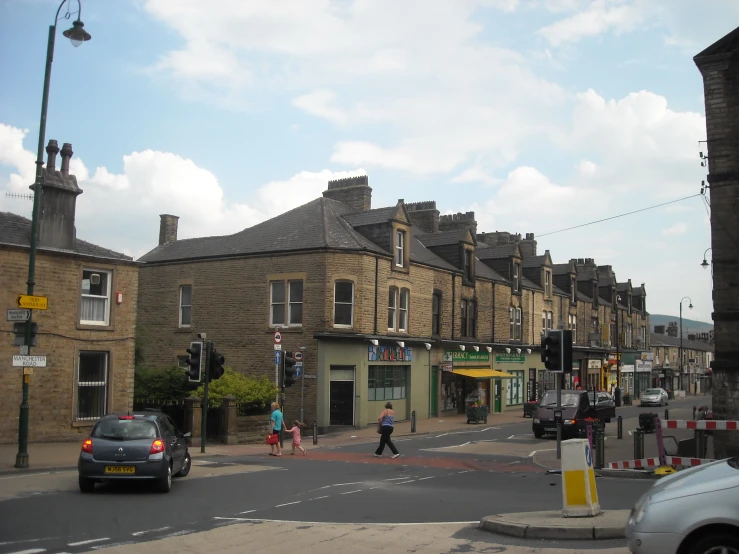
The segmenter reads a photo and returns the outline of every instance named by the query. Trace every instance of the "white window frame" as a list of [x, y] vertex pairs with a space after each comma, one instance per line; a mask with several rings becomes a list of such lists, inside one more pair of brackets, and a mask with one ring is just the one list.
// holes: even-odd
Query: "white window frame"
[[551, 311], [550, 310], [547, 314], [547, 327], [549, 330], [553, 330], [553, 312]]
[[543, 310], [542, 315], [542, 336], [546, 336], [547, 326], [547, 312]]
[[[334, 282], [333, 323], [334, 328], [353, 328], [354, 317], [355, 291], [356, 287], [354, 281], [343, 279], [339, 279]], [[350, 284], [352, 296], [350, 305], [351, 307], [351, 313], [350, 324], [336, 324], [336, 304], [347, 305], [345, 302], [337, 302], [336, 297], [336, 289], [339, 284]]]
[[[408, 332], [409, 328], [409, 315], [410, 293], [409, 289], [405, 288], [399, 290], [398, 313], [398, 332]], [[405, 297], [405, 304], [403, 301]]]
[[517, 263], [513, 263], [513, 286], [514, 284], [513, 290], [516, 292], [520, 292], [520, 265]]
[[546, 297], [551, 298], [552, 294], [551, 279], [551, 274], [549, 271], [545, 271], [545, 291]]
[[[270, 327], [283, 327], [287, 325], [287, 320], [285, 319], [287, 315], [285, 307], [287, 302], [288, 294], [286, 280], [274, 280], [269, 283], [270, 291]], [[282, 302], [274, 302], [273, 286], [277, 284], [282, 285], [284, 294]], [[282, 306], [283, 322], [281, 323], [275, 322], [273, 318], [274, 314], [274, 306]]]
[[[301, 279], [295, 279], [286, 281], [286, 293], [287, 307], [286, 322], [289, 327], [302, 327], [303, 323], [304, 309], [303, 311], [305, 290], [305, 282]], [[294, 301], [292, 298], [292, 283], [301, 283], [303, 291], [303, 298], [299, 301]], [[292, 307], [299, 304], [301, 307], [301, 321], [298, 323], [292, 323]]]
[[515, 340], [515, 307], [509, 307], [509, 340]]
[[576, 343], [577, 321], [577, 316], [573, 314], [569, 314], [569, 326], [571, 331], [572, 329], [572, 343], [574, 344]]
[[515, 323], [516, 325], [516, 340], [522, 340], [522, 309], [519, 307], [515, 309], [516, 311]]
[[[395, 287], [390, 287], [388, 295], [388, 331], [395, 331], [397, 327], [398, 321], [398, 289]], [[392, 326], [390, 320], [391, 314], [392, 312]]]
[[405, 267], [405, 238], [406, 233], [402, 230], [396, 230], [395, 239], [395, 267]]
[[[79, 351], [77, 357], [76, 394], [75, 419], [78, 421], [94, 421], [108, 413], [108, 391], [110, 368], [110, 353], [106, 351]], [[99, 387], [103, 387], [104, 408], [101, 416], [84, 417], [80, 417], [80, 387]], [[103, 381], [80, 381], [81, 374], [80, 370], [82, 354], [102, 354], [105, 358], [105, 368]]]
[[[184, 284], [179, 286], [179, 319], [178, 323], [180, 328], [187, 328], [191, 327], [192, 321], [192, 284]], [[190, 292], [190, 304], [183, 304], [183, 292], [185, 288], [189, 288]], [[183, 308], [190, 308], [189, 323], [183, 323]]]
[[80, 283], [80, 291], [81, 299], [87, 298], [98, 299], [105, 298], [105, 318], [103, 321], [87, 320], [82, 319], [82, 315], [84, 308], [82, 305], [80, 309], [80, 324], [84, 325], [105, 326], [110, 326], [111, 300], [111, 293], [113, 272], [109, 270], [105, 270], [90, 268], [83, 268], [83, 277], [85, 272], [104, 274], [106, 275], [107, 291], [107, 297], [82, 293], [82, 283]]
[[574, 304], [576, 303], [576, 295], [577, 287], [576, 278], [573, 276], [571, 276], [571, 303]]
[[464, 248], [463, 253], [463, 257], [464, 275], [466, 279], [471, 283], [474, 279], [473, 267], [474, 259], [474, 255], [472, 250]]

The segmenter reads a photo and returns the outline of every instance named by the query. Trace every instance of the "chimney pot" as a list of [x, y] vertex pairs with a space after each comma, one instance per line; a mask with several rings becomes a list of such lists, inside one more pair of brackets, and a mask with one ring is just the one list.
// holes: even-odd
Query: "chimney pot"
[[159, 246], [164, 245], [176, 241], [177, 239], [178, 224], [179, 216], [177, 216], [166, 214], [160, 214], [160, 223]]
[[50, 139], [46, 148], [47, 156], [47, 170], [51, 171], [55, 171], [56, 167], [55, 165], [56, 161], [56, 157], [59, 151], [58, 143], [56, 140]]
[[73, 155], [72, 144], [68, 143], [64, 143], [61, 150], [61, 154], [62, 158], [61, 167], [60, 172], [61, 170], [62, 175], [67, 176], [69, 175], [69, 166], [70, 160]]

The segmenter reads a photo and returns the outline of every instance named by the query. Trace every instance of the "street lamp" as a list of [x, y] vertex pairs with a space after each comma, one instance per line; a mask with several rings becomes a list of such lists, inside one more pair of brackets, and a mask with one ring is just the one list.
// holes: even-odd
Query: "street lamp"
[[682, 306], [685, 299], [689, 299], [689, 309], [693, 309], [692, 300], [688, 296], [681, 298], [680, 305], [680, 343], [679, 354], [680, 358], [679, 362], [679, 369], [680, 371], [679, 384], [682, 391], [683, 369], [683, 341], [682, 318]]
[[[616, 366], [617, 380], [616, 387], [621, 388], [621, 375], [620, 352], [620, 340], [619, 317], [619, 307], [618, 305], [621, 300], [621, 295], [616, 295], [616, 303], [615, 307], [616, 315]], [[621, 406], [620, 399], [620, 394], [619, 396], [619, 401], [618, 405]]]
[[[42, 99], [42, 104], [38, 142], [38, 153], [36, 163], [36, 175], [34, 184], [30, 188], [34, 191], [33, 200], [29, 260], [27, 287], [27, 295], [33, 295], [35, 280], [35, 262], [37, 245], [39, 210], [40, 197], [44, 179], [43, 160], [51, 69], [54, 51], [56, 29], [62, 7], [67, 3], [67, 11], [63, 18], [68, 20], [72, 13], [68, 10], [73, 0], [62, 0], [56, 13], [53, 25], [49, 27], [46, 62]], [[22, 387], [22, 399], [19, 415], [18, 450], [15, 464], [16, 468], [29, 468], [28, 441], [28, 434], [29, 412], [27, 376], [23, 376]], [[77, 18], [70, 29], [64, 31], [63, 35], [69, 39], [75, 47], [91, 39], [91, 35], [84, 30], [84, 25], [81, 20], [81, 0], [76, 0], [78, 5]], [[31, 341], [31, 318], [26, 322], [25, 335], [26, 352], [30, 355]]]
[[701, 264], [699, 265], [705, 269], [707, 269], [708, 268], [710, 264], [708, 263], [706, 259], [706, 255], [708, 251], [712, 250], [712, 248], [708, 248], [704, 253], [703, 260]]

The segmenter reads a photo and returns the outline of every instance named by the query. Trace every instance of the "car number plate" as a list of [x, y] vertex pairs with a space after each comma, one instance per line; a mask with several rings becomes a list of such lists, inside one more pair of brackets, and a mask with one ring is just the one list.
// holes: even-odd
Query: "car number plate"
[[556, 428], [554, 427], [549, 427], [544, 429], [546, 430], [544, 431], [548, 432], [552, 432], [556, 431]]
[[131, 466], [105, 466], [105, 474], [135, 474], [135, 467]]

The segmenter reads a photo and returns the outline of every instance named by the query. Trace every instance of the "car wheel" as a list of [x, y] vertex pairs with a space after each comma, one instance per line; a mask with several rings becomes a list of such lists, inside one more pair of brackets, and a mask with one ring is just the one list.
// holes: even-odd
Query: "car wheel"
[[170, 492], [172, 483], [172, 469], [171, 465], [167, 465], [167, 471], [166, 476], [160, 479], [159, 486], [159, 492], [166, 493]]
[[717, 533], [702, 538], [695, 542], [689, 550], [689, 554], [739, 554], [739, 538], [733, 535], [726, 533]]
[[79, 488], [82, 493], [93, 493], [95, 486], [95, 482], [91, 479], [80, 476], [79, 479]]
[[180, 470], [174, 477], [185, 477], [189, 474], [191, 467], [191, 457], [188, 451], [185, 457], [182, 468]]
[[540, 431], [534, 431], [534, 434], [535, 438], [539, 439], [543, 437], [543, 433]]

